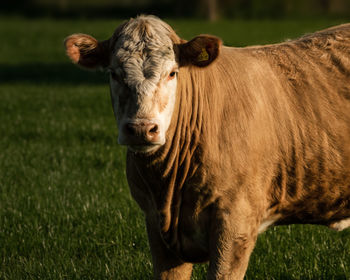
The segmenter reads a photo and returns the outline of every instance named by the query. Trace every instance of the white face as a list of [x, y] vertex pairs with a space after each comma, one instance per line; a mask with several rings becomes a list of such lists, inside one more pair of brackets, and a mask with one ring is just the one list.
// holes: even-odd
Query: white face
[[118, 140], [120, 144], [128, 146], [134, 152], [149, 152], [155, 150], [166, 143], [166, 133], [170, 125], [175, 105], [176, 95], [178, 65], [175, 58], [174, 43], [171, 38], [171, 28], [156, 18], [148, 17], [141, 17], [135, 20], [131, 20], [118, 32], [109, 64], [111, 94], [114, 112], [119, 130]]
[[[135, 67], [128, 68], [127, 63], [124, 63], [124, 67], [119, 67], [118, 59], [112, 60], [110, 70], [110, 84], [112, 103], [115, 117], [118, 125], [119, 131], [118, 142], [123, 145], [127, 145], [133, 152], [149, 152], [154, 151], [166, 143], [166, 133], [170, 124], [175, 105], [176, 95], [178, 66], [174, 59], [163, 59], [163, 61], [157, 61], [158, 66], [162, 65], [153, 69], [145, 70], [140, 74]], [[131, 124], [136, 126], [136, 130], [144, 124], [155, 125], [157, 132], [150, 138], [146, 138], [147, 131], [131, 133], [128, 128]]]

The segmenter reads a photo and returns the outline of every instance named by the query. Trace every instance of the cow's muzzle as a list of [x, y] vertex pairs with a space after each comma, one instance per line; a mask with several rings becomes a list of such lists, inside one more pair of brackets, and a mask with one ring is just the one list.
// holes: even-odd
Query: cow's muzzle
[[160, 138], [160, 126], [156, 121], [145, 120], [141, 119], [143, 120], [131, 121], [127, 122], [122, 125], [120, 133], [122, 134], [119, 140], [119, 144], [126, 145], [130, 147], [134, 150], [148, 150], [144, 148], [156, 146], [163, 144]]

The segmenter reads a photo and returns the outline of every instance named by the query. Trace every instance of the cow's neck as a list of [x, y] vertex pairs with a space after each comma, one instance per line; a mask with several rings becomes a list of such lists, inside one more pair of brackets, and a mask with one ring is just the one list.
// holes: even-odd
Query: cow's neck
[[171, 246], [176, 242], [178, 221], [181, 203], [182, 192], [188, 180], [192, 178], [200, 164], [201, 150], [199, 143], [202, 126], [203, 98], [200, 98], [200, 92], [194, 85], [194, 81], [195, 77], [188, 75], [186, 81], [178, 85], [177, 100], [173, 117], [170, 127], [167, 133], [167, 139], [166, 143], [156, 154], [149, 156], [145, 156], [134, 154], [132, 159], [134, 160], [140, 175], [144, 178], [143, 182], [147, 185], [149, 192], [153, 197], [154, 205], [159, 214], [160, 229], [163, 235], [164, 240]]

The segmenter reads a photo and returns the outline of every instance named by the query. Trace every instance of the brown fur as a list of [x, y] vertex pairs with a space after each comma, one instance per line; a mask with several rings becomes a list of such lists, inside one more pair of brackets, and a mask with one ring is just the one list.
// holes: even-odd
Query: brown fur
[[[218, 57], [220, 49], [222, 43], [221, 40], [214, 36], [208, 35], [200, 35], [188, 42], [176, 45], [177, 56], [179, 65], [182, 66], [194, 65], [200, 67], [204, 67], [210, 64]], [[204, 49], [208, 55], [207, 59], [201, 60], [198, 59], [199, 56]]]
[[[180, 68], [175, 109], [165, 145], [152, 154], [127, 153], [127, 176], [132, 195], [145, 213], [148, 233], [154, 263], [155, 279], [189, 279], [191, 274], [191, 263], [209, 261], [208, 279], [243, 279], [261, 224], [271, 218], [273, 224], [307, 223], [331, 226], [335, 223], [350, 217], [350, 83], [350, 24], [337, 27], [303, 37], [297, 40], [274, 45], [243, 48], [222, 47], [214, 63], [202, 68], [189, 65]], [[191, 51], [184, 57], [178, 57], [178, 61], [190, 61], [199, 54]]]
[[66, 48], [67, 55], [71, 58], [72, 62], [86, 68], [106, 67], [109, 63], [110, 55], [110, 40], [99, 42], [94, 38], [88, 35], [84, 34], [75, 34], [66, 38], [64, 43]]
[[350, 67], [350, 25], [308, 36], [299, 40], [276, 45], [239, 49], [223, 47], [217, 61], [207, 68], [203, 69], [193, 67], [179, 68], [178, 103], [166, 146], [150, 159], [132, 153], [128, 154], [128, 178], [133, 195], [146, 213], [155, 234], [160, 231], [165, 244], [183, 260], [189, 262], [210, 261], [209, 277], [239, 279], [243, 278], [261, 221], [270, 217], [279, 217], [275, 224], [304, 223], [314, 223], [327, 225], [350, 216], [350, 99], [350, 87], [348, 83]]

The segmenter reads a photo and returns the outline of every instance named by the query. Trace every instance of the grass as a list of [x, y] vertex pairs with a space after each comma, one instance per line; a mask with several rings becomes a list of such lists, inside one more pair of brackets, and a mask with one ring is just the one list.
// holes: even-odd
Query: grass
[[[151, 279], [152, 267], [142, 213], [130, 196], [125, 177], [125, 149], [116, 144], [117, 132], [110, 103], [107, 76], [101, 73], [84, 72], [71, 65], [64, 53], [62, 42], [64, 37], [75, 32], [90, 33], [100, 39], [106, 39], [121, 21], [81, 19], [77, 20], [27, 19], [12, 17], [0, 18], [0, 35], [3, 40], [0, 46], [0, 253], [0, 279]], [[270, 229], [260, 236], [251, 259], [246, 279], [350, 279], [350, 230], [336, 233], [325, 228], [313, 226], [288, 226]], [[211, 33], [222, 37], [226, 44], [238, 46], [276, 42], [342, 22], [341, 20], [266, 21], [221, 21], [214, 24], [191, 20], [169, 20], [181, 36], [188, 39], [199, 33]], [[206, 265], [197, 265], [192, 279], [205, 279]]]

